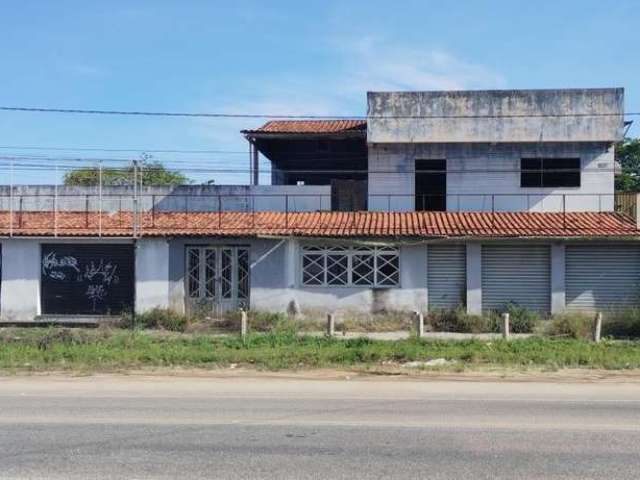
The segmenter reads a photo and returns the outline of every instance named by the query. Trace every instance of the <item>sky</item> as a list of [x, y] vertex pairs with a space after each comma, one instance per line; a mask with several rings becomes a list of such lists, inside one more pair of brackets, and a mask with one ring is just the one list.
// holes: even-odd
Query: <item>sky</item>
[[[107, 2], [67, 1], [1, 0], [0, 9], [0, 106], [293, 115], [365, 115], [367, 90], [416, 90], [518, 88], [625, 87], [626, 111], [640, 111], [640, 64], [637, 46], [640, 4], [637, 0], [565, 0], [507, 1], [459, 0], [452, 2], [430, 0], [214, 1], [111, 0]], [[214, 150], [234, 153], [187, 154], [152, 152], [153, 159], [188, 169], [249, 168], [248, 144], [238, 131], [264, 123], [258, 119], [206, 119], [90, 116], [0, 111], [0, 165], [8, 166], [8, 157], [31, 157], [21, 162], [46, 163], [52, 173], [13, 171], [15, 183], [48, 183], [61, 175], [54, 165], [76, 158], [88, 161], [137, 158], [141, 152], [156, 150]], [[246, 183], [250, 175], [192, 172], [187, 173], [197, 182], [213, 179], [217, 183]], [[78, 150], [86, 148], [133, 149], [129, 152]], [[640, 128], [633, 126], [630, 135], [640, 135]]]

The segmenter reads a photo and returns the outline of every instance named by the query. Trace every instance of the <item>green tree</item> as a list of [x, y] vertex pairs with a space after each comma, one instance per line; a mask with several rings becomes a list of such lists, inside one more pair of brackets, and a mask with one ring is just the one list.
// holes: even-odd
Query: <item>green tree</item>
[[[147, 162], [143, 161], [138, 164], [138, 181], [144, 186], [172, 186], [192, 183], [182, 172], [168, 170], [159, 162]], [[100, 174], [98, 167], [82, 167], [65, 173], [64, 180], [64, 185], [71, 186], [97, 186], [99, 182]], [[120, 186], [133, 185], [134, 179], [134, 166], [130, 165], [122, 168], [116, 167], [106, 167], [102, 169], [102, 184], [105, 186]]]
[[615, 185], [616, 191], [627, 192], [640, 192], [640, 138], [631, 139], [626, 137], [623, 141], [615, 145], [615, 156], [616, 162], [621, 166], [621, 172], [616, 176]]

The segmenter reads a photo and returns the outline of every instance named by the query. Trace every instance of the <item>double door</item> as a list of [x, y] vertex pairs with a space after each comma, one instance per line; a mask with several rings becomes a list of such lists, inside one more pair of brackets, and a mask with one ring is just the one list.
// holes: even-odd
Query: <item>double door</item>
[[240, 308], [249, 309], [250, 278], [249, 248], [240, 246], [186, 246], [186, 302], [187, 312], [192, 315], [219, 315], [231, 310], [235, 310]]

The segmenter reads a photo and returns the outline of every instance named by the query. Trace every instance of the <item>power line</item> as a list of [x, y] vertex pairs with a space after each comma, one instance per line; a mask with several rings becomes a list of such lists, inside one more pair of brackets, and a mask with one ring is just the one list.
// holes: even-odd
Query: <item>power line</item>
[[0, 149], [30, 150], [55, 151], [81, 151], [104, 152], [116, 152], [153, 153], [168, 153], [191, 154], [244, 154], [246, 155], [250, 153], [248, 150], [244, 151], [224, 150], [201, 150], [179, 149], [136, 148], [111, 148], [89, 147], [52, 147], [30, 146], [20, 146], [0, 145]]
[[212, 112], [174, 112], [152, 111], [109, 110], [87, 109], [10, 106], [0, 106], [0, 111], [43, 113], [81, 114], [124, 116], [178, 117], [232, 118], [261, 119], [321, 120], [357, 120], [380, 119], [445, 119], [468, 118], [524, 118], [547, 117], [591, 117], [614, 116], [640, 116], [640, 112], [614, 113], [599, 112], [595, 113], [560, 113], [538, 114], [498, 114], [476, 115], [391, 115], [373, 116], [343, 115], [291, 115], [261, 114], [239, 114]]

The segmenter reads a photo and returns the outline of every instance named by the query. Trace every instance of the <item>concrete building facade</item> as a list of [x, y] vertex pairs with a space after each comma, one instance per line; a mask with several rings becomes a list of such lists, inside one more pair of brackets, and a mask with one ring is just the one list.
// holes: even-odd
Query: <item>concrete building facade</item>
[[622, 89], [593, 89], [589, 90], [369, 93], [367, 120], [277, 121], [244, 133], [256, 156], [260, 152], [274, 164], [273, 185], [158, 187], [0, 187], [0, 243], [1, 249], [0, 318], [4, 321], [29, 321], [41, 317], [118, 315], [164, 307], [190, 314], [214, 315], [240, 308], [308, 315], [341, 312], [369, 313], [463, 308], [472, 315], [505, 308], [510, 302], [546, 315], [571, 310], [591, 311], [636, 305], [640, 291], [640, 236], [638, 232], [637, 195], [622, 202], [614, 190], [615, 163], [613, 145], [624, 133]]

